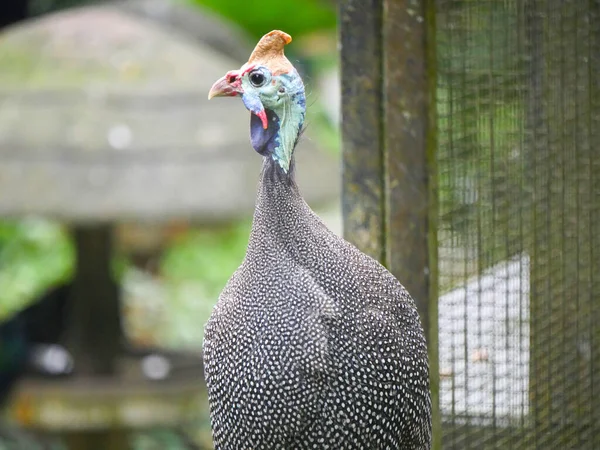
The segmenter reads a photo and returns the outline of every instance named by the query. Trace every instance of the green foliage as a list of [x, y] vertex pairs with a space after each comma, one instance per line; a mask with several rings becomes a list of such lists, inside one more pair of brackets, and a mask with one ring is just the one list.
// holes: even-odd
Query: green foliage
[[0, 320], [6, 318], [25, 306], [36, 296], [43, 292], [47, 287], [62, 282], [71, 276], [74, 263], [74, 250], [65, 230], [60, 226], [45, 220], [27, 220], [18, 222], [0, 222], [0, 287]]
[[259, 0], [255, 1], [241, 0], [224, 1], [220, 0], [189, 0], [198, 5], [203, 6], [234, 22], [243, 28], [254, 38], [259, 38], [267, 32], [276, 29], [281, 29], [295, 37], [301, 36], [314, 31], [326, 29], [334, 29], [336, 25], [335, 1], [319, 0]]
[[167, 251], [162, 262], [161, 272], [166, 278], [175, 283], [201, 279], [205, 287], [206, 295], [216, 299], [230, 276], [237, 268], [243, 259], [247, 245], [250, 227], [249, 221], [232, 225], [225, 225], [218, 229], [197, 230], [184, 237]]
[[166, 324], [159, 336], [160, 341], [165, 345], [177, 347], [197, 347], [202, 341], [204, 324], [208, 319], [222, 289], [244, 258], [251, 224], [245, 221], [237, 224], [225, 225], [217, 229], [199, 229], [188, 234], [172, 245], [166, 252], [161, 263], [161, 276], [165, 292], [169, 302], [164, 319]]

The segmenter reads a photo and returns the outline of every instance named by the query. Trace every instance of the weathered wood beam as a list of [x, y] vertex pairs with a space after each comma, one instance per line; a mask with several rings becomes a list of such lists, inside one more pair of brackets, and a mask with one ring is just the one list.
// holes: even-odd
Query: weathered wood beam
[[77, 263], [70, 301], [68, 335], [68, 345], [74, 355], [77, 374], [96, 375], [114, 375], [117, 370], [117, 358], [122, 348], [122, 339], [121, 316], [118, 285], [112, 276], [112, 226], [100, 224], [98, 225], [77, 225], [73, 231], [77, 253]]
[[384, 165], [382, 80], [383, 80], [381, 29], [382, 23], [382, 0], [345, 0], [340, 2], [341, 77], [342, 103], [343, 188], [342, 205], [345, 237], [366, 253], [380, 261], [384, 261], [384, 184], [383, 169]]

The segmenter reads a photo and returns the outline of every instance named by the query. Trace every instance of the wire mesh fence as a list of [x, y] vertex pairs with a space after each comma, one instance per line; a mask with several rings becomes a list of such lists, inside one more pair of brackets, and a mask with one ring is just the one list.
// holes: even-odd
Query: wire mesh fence
[[442, 448], [600, 449], [600, 206], [600, 2], [583, 0], [436, 0], [436, 16], [439, 212], [439, 246], [440, 290], [439, 306], [440, 402], [444, 437]]
[[[408, 4], [433, 4], [435, 8], [438, 138], [437, 154], [439, 194], [439, 331], [440, 405], [443, 430], [442, 449], [600, 449], [600, 236], [600, 0], [425, 0]], [[380, 55], [396, 49], [380, 45], [379, 14], [366, 14], [368, 8], [377, 9], [393, 1], [360, 2], [363, 30], [374, 30], [370, 66], [353, 54], [362, 78], [368, 65], [374, 86], [389, 74], [394, 58], [388, 58], [383, 66]], [[356, 170], [365, 186], [378, 186], [371, 210], [384, 217], [380, 175], [392, 165], [377, 162], [375, 175]], [[32, 16], [86, 2], [79, 0], [33, 0], [30, 7]], [[372, 104], [360, 103], [360, 134], [366, 134], [365, 110], [379, 121], [382, 109], [390, 108], [384, 95]], [[370, 163], [376, 158], [368, 145], [380, 146], [378, 135], [364, 145]], [[364, 98], [375, 99], [379, 91], [374, 88]], [[359, 20], [347, 21], [353, 33]], [[396, 10], [388, 7], [384, 24]], [[358, 31], [359, 43], [365, 48], [365, 38]], [[353, 90], [361, 85], [350, 76]], [[386, 207], [397, 203], [393, 197]], [[376, 242], [369, 233], [367, 241]], [[349, 37], [344, 43], [351, 49]]]

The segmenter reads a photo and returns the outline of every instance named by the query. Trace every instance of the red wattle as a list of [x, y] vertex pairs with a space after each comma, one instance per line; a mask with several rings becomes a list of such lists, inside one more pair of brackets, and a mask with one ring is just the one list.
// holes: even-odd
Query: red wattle
[[268, 121], [267, 116], [265, 110], [262, 110], [256, 114], [261, 120], [263, 127], [265, 130], [268, 128]]

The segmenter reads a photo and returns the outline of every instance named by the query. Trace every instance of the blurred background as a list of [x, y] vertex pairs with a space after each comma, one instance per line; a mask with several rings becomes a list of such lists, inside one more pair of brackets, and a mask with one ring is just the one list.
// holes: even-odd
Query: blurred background
[[[305, 197], [333, 231], [344, 236], [388, 266], [416, 298], [429, 341], [435, 449], [600, 449], [600, 232], [600, 157], [600, 1], [555, 0], [253, 0], [130, 0], [95, 2], [72, 0], [14, 0], [0, 5], [0, 286], [0, 449], [167, 449], [212, 448], [200, 360], [203, 327], [222, 288], [245, 254], [261, 161], [248, 144], [248, 113], [238, 100], [205, 100], [212, 82], [244, 63], [260, 36], [275, 28], [291, 33], [295, 42], [285, 51], [304, 77], [308, 96], [307, 130], [297, 152], [299, 185]], [[341, 121], [340, 90], [344, 92], [345, 118]]]
[[[0, 400], [8, 412], [0, 429], [0, 448], [59, 448], [67, 442], [72, 448], [125, 448], [125, 439], [136, 448], [192, 448], [190, 438], [204, 448], [211, 448], [205, 399], [200, 389], [201, 369], [198, 363], [204, 325], [221, 290], [245, 254], [261, 161], [248, 144], [248, 116], [241, 102], [219, 99], [208, 104], [206, 97], [212, 82], [246, 62], [256, 41], [271, 29], [282, 29], [293, 35], [294, 43], [286, 53], [301, 71], [306, 84], [310, 111], [300, 159], [304, 160], [300, 182], [307, 199], [337, 233], [341, 232], [338, 142], [339, 100], [336, 45], [336, 4], [329, 0], [265, 1], [169, 0], [98, 1], [74, 0], [28, 0], [3, 5], [0, 57], [0, 176], [3, 193], [0, 210]], [[97, 446], [84, 442], [75, 429], [96, 431], [115, 423], [134, 429], [155, 429], [127, 436], [105, 436]], [[125, 400], [145, 411], [116, 419], [114, 408], [124, 390], [132, 397]], [[36, 429], [69, 433], [52, 440], [35, 434]], [[113, 385], [97, 386], [94, 375], [115, 375]], [[64, 379], [67, 384], [50, 393], [44, 383], [50, 379], [52, 389]], [[134, 393], [131, 387], [148, 381], [147, 391]], [[165, 404], [139, 406], [148, 397]], [[16, 383], [25, 372], [32, 378], [24, 385]], [[68, 384], [75, 373], [82, 390]], [[16, 421], [35, 432], [26, 433], [16, 428]], [[180, 423], [194, 424], [182, 432]]]

